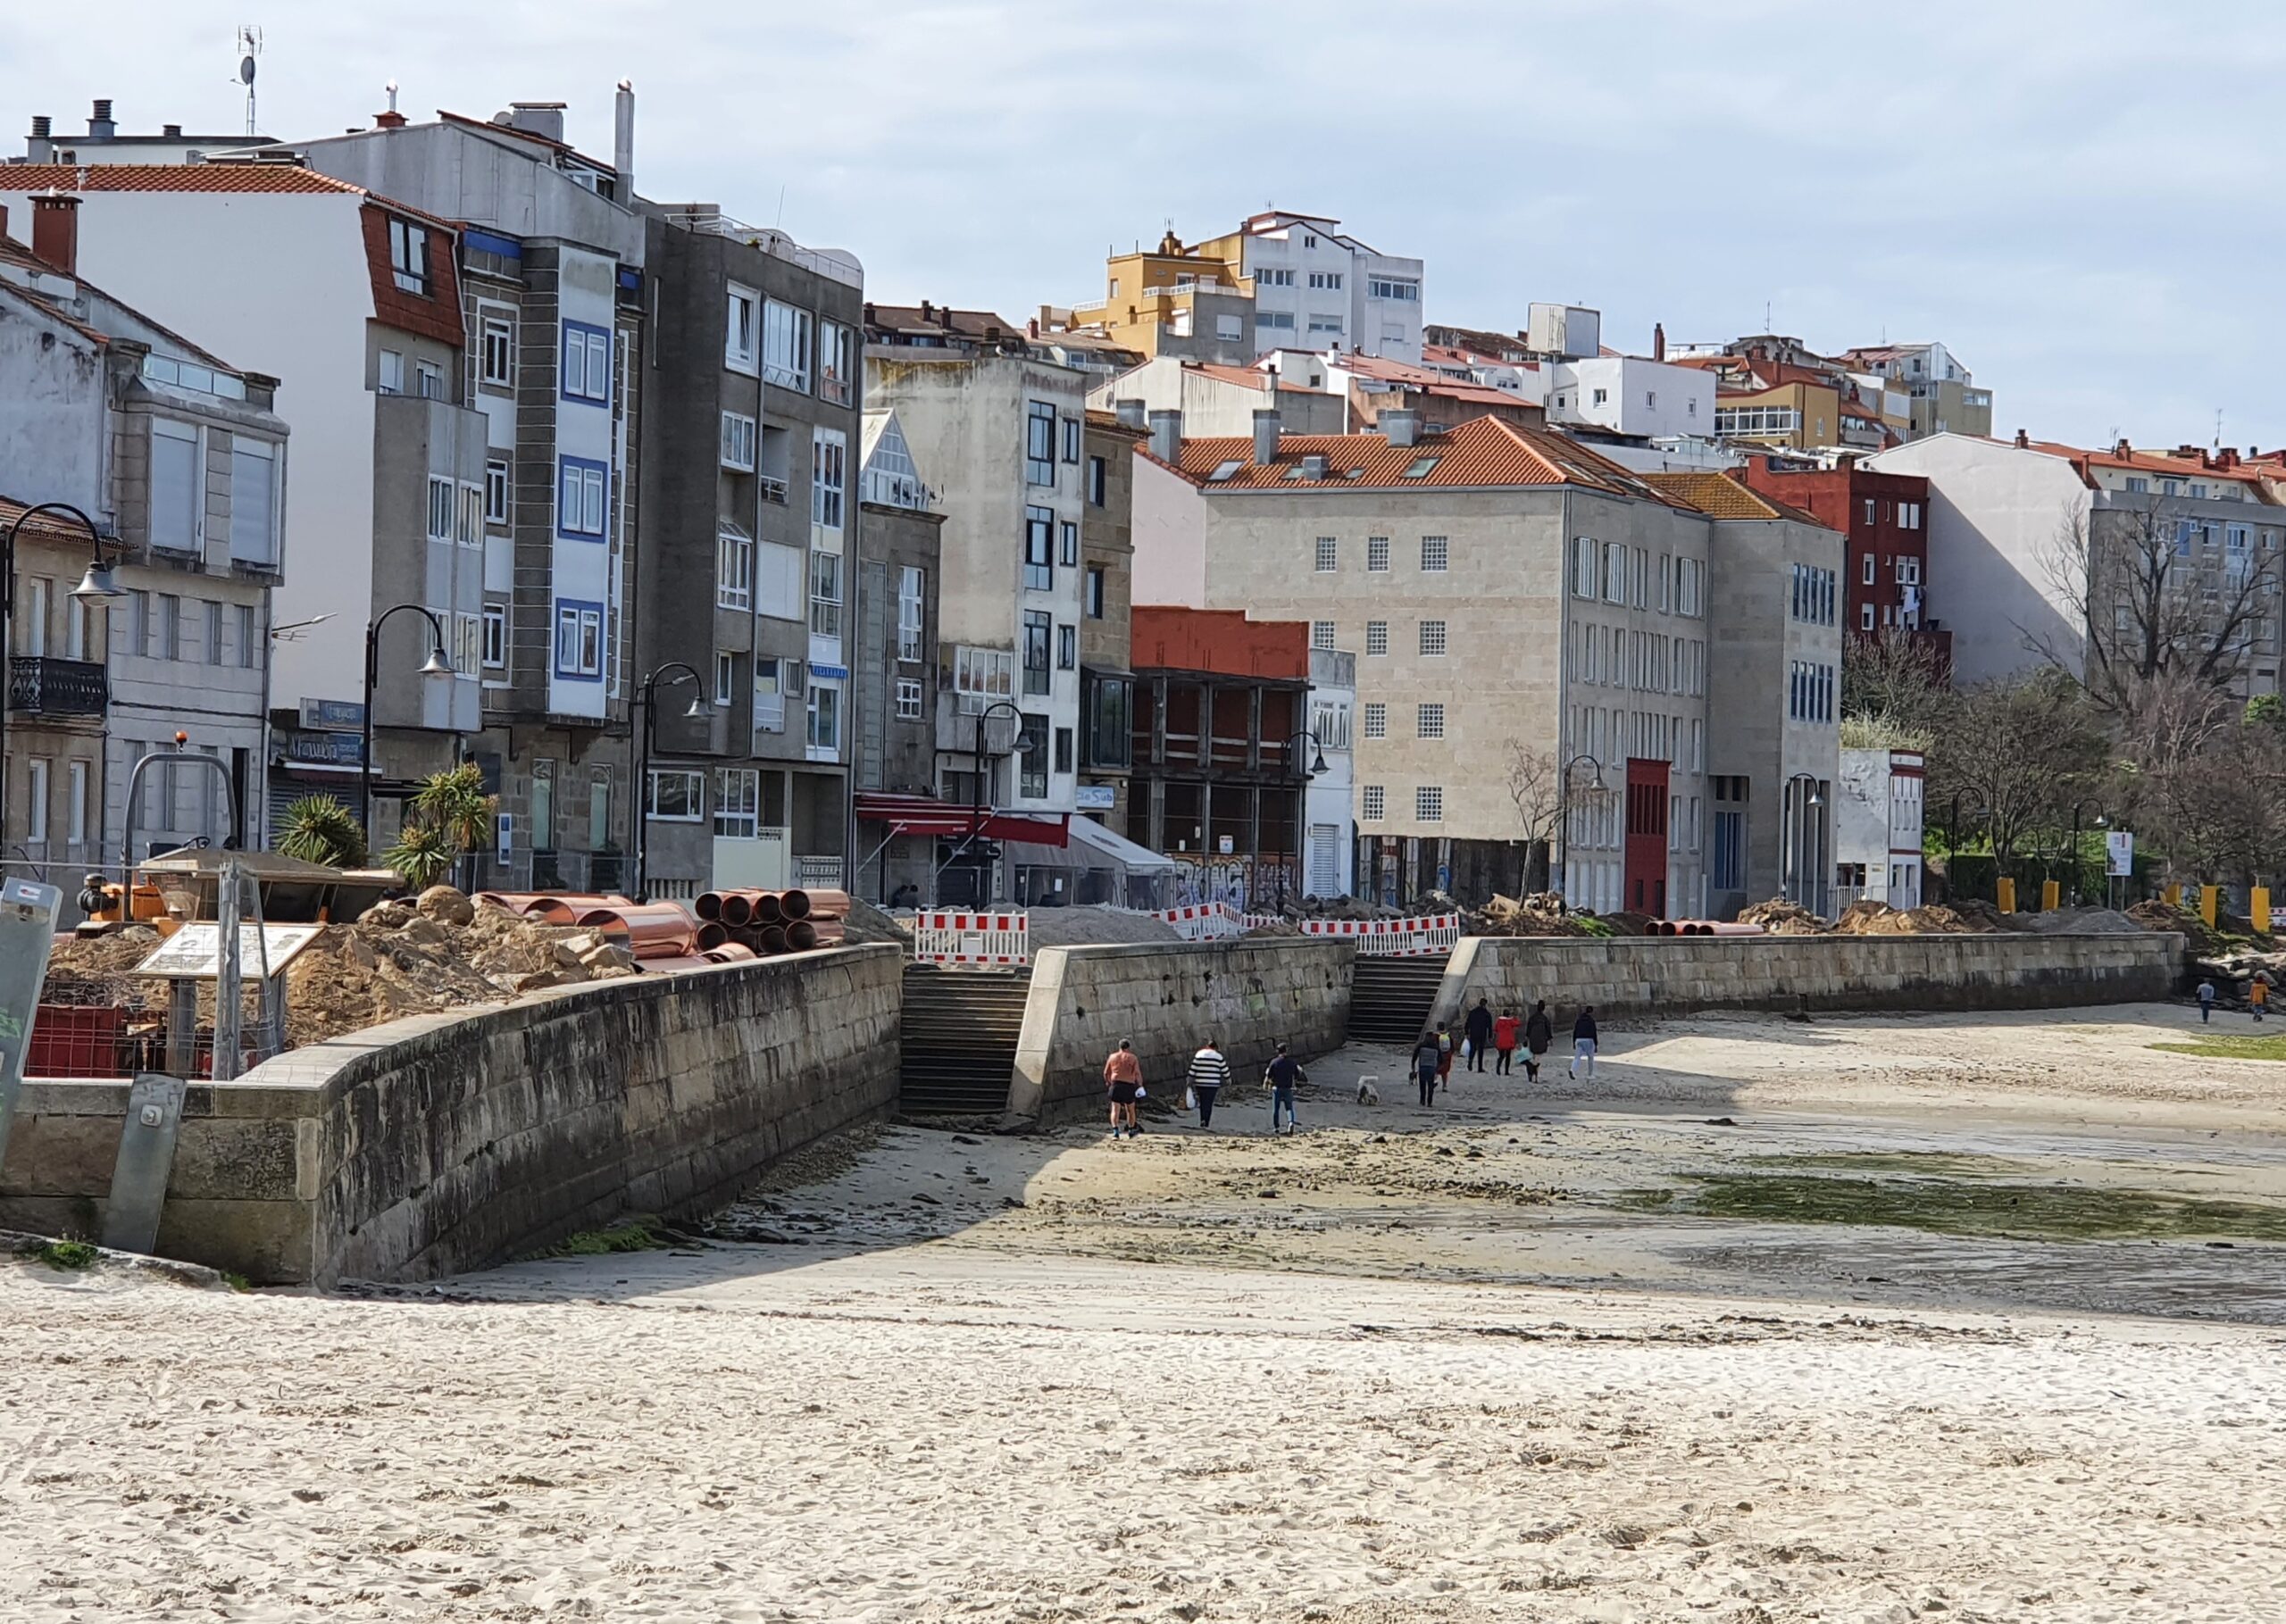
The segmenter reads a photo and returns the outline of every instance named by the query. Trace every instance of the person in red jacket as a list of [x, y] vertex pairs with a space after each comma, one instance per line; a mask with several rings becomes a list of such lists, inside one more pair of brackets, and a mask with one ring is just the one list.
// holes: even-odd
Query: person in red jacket
[[1522, 1026], [1521, 1020], [1512, 1013], [1504, 1012], [1495, 1020], [1492, 1030], [1492, 1039], [1496, 1055], [1496, 1075], [1510, 1075], [1514, 1052], [1517, 1046]]

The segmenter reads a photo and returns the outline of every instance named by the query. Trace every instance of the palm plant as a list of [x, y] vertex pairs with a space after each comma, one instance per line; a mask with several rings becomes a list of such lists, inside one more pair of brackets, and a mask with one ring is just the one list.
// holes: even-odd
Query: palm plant
[[498, 799], [484, 792], [480, 770], [474, 762], [430, 775], [412, 797], [408, 820], [396, 844], [387, 854], [387, 860], [414, 892], [441, 882], [463, 855], [480, 845], [491, 832]]
[[442, 881], [464, 850], [443, 826], [415, 821], [405, 825], [396, 844], [385, 854], [385, 862], [403, 878], [408, 888], [417, 893]]
[[362, 828], [351, 812], [337, 799], [328, 795], [312, 795], [296, 799], [287, 810], [280, 822], [277, 848], [281, 854], [302, 861], [343, 869], [361, 868], [368, 862], [368, 850]]

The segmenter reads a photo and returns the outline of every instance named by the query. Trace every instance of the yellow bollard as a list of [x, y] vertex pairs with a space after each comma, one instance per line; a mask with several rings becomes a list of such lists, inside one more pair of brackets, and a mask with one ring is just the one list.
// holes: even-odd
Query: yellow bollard
[[2170, 908], [2181, 908], [2182, 887], [2179, 882], [2167, 884], [2163, 889], [2163, 899]]
[[2249, 912], [2254, 929], [2258, 933], [2267, 935], [2270, 931], [2270, 895], [2267, 887], [2253, 887], [2249, 894]]
[[2219, 896], [2219, 887], [2212, 885], [2202, 885], [2199, 889], [2199, 913], [2206, 924], [2211, 928], [2216, 923]]
[[2011, 914], [2016, 911], [2015, 883], [2012, 878], [2001, 877], [1997, 880], [1997, 904], [1999, 912]]
[[2060, 907], [2060, 882], [2053, 879], [2048, 879], [2042, 882], [2040, 907], [2043, 912], [2053, 912]]

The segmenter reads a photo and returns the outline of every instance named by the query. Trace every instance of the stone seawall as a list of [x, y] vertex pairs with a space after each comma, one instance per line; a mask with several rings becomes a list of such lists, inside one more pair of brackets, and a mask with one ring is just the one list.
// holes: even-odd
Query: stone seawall
[[1433, 1018], [1456, 1021], [1480, 994], [1522, 1014], [1534, 999], [1547, 1000], [1564, 1036], [1571, 1014], [1587, 1004], [1609, 1016], [1673, 1015], [1701, 1010], [1749, 1010], [1934, 1011], [2079, 1006], [2165, 998], [2173, 989], [2184, 938], [2168, 932], [2082, 936], [2011, 934], [1873, 937], [1801, 936], [1581, 938], [1465, 937], [1455, 947]]
[[1254, 1081], [1281, 1040], [1298, 1056], [1329, 1053], [1345, 1040], [1350, 1000], [1352, 947], [1347, 941], [1260, 938], [1214, 943], [1043, 948], [1034, 954], [1030, 992], [1010, 1091], [1009, 1110], [1018, 1115], [1050, 1120], [1095, 1115], [1103, 1107], [1103, 1062], [1122, 1038], [1133, 1043], [1150, 1087], [1178, 1093], [1191, 1054], [1210, 1036], [1219, 1043], [1240, 1083]]
[[[898, 1087], [902, 956], [893, 947], [872, 946], [794, 955], [714, 970], [575, 988], [471, 1015], [418, 1017], [279, 1056], [235, 1083], [191, 1087], [158, 1242], [161, 1253], [239, 1272], [258, 1283], [331, 1283], [338, 1278], [418, 1279], [490, 1264], [628, 1214], [694, 1214], [726, 1201], [771, 1161], [827, 1134], [894, 1109]], [[127, 1094], [124, 1083], [30, 1082], [0, 1171], [0, 1227], [92, 1237], [99, 1234]]]

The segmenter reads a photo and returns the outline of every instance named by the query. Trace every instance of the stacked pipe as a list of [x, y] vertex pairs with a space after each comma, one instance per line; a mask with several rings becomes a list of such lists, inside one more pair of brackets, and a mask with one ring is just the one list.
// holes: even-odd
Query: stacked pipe
[[839, 890], [733, 888], [702, 894], [695, 905], [701, 923], [697, 934], [697, 948], [701, 954], [727, 946], [739, 946], [759, 957], [839, 945], [845, 938], [844, 922], [850, 904], [847, 893]]

